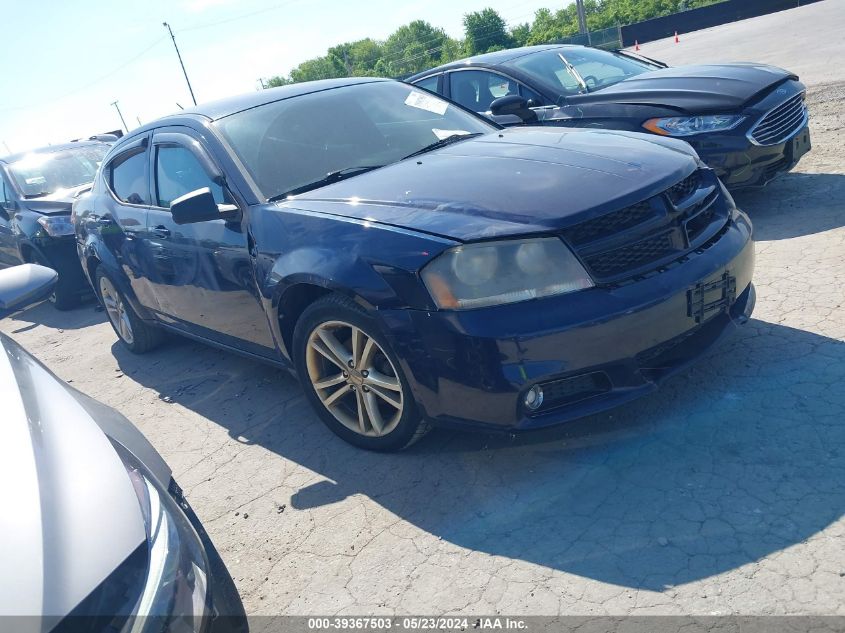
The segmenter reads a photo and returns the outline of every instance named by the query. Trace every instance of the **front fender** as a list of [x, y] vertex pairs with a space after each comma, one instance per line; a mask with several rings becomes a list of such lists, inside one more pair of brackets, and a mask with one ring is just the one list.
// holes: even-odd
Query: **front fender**
[[276, 340], [282, 343], [281, 321], [287, 318], [287, 299], [292, 289], [304, 286], [345, 295], [370, 312], [407, 308], [428, 309], [434, 307], [418, 276], [420, 268], [454, 242], [394, 227], [325, 214], [273, 206], [264, 206], [251, 210], [250, 228], [258, 250], [255, 261], [256, 278], [261, 294], [263, 306]]

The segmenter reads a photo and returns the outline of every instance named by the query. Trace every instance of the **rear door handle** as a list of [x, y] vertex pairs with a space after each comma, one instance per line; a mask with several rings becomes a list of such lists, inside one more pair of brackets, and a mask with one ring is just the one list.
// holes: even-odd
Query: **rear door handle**
[[165, 238], [171, 236], [171, 231], [163, 225], [160, 225], [153, 228], [150, 232], [155, 236]]

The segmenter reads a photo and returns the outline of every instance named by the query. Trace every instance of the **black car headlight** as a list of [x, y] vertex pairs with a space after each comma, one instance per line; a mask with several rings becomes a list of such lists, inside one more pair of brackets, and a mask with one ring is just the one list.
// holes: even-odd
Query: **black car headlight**
[[70, 216], [61, 215], [59, 216], [42, 216], [37, 219], [37, 222], [50, 237], [57, 237], [70, 235], [74, 235], [74, 227]]
[[649, 119], [643, 123], [643, 127], [653, 133], [666, 136], [683, 137], [706, 133], [729, 131], [737, 127], [746, 117], [741, 115], [725, 114], [712, 115], [657, 118]]
[[203, 630], [205, 618], [211, 613], [208, 585], [209, 565], [201, 540], [182, 510], [167, 490], [136, 461], [119, 449], [140, 504], [145, 523], [149, 556], [146, 579], [134, 612], [137, 619], [133, 630], [186, 632]]
[[422, 278], [429, 292], [439, 308], [462, 310], [520, 302], [532, 299], [564, 294], [592, 287], [593, 282], [581, 264], [563, 242], [559, 238], [550, 237], [467, 244], [447, 250], [432, 261], [422, 271]]

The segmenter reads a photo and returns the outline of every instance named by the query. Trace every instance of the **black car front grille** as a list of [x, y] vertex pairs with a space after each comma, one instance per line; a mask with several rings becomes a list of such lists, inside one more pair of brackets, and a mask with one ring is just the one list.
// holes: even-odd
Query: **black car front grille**
[[698, 247], [719, 232], [728, 220], [728, 206], [721, 195], [716, 177], [708, 170], [699, 170], [681, 180], [660, 194], [634, 205], [587, 220], [564, 230], [563, 236], [575, 250], [597, 283], [617, 283], [655, 269]]
[[807, 109], [804, 101], [805, 97], [803, 92], [792, 97], [783, 103], [769, 111], [752, 129], [750, 133], [751, 139], [758, 144], [765, 146], [778, 144], [784, 141], [802, 128], [807, 118]]

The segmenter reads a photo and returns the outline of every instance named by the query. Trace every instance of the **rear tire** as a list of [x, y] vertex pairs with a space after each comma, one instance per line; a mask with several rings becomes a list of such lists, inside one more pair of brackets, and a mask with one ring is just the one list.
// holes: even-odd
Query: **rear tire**
[[[58, 279], [53, 291], [48, 300], [58, 311], [66, 311], [78, 306], [80, 302], [79, 296], [65, 283], [62, 273], [58, 271]], [[27, 260], [32, 263], [50, 268], [55, 269], [43, 256], [34, 251], [28, 256]]]
[[164, 332], [160, 329], [143, 321], [136, 313], [123, 294], [102, 268], [98, 266], [95, 276], [95, 287], [98, 297], [106, 312], [110, 323], [121, 342], [130, 352], [137, 354], [143, 354], [157, 347], [164, 340]]
[[431, 426], [421, 418], [406, 379], [397, 358], [380, 332], [375, 320], [348, 298], [334, 294], [322, 298], [307, 307], [298, 320], [293, 335], [293, 355], [297, 371], [304, 390], [313, 408], [330, 430], [349, 443], [367, 450], [386, 452], [404, 449], [423, 437]]

